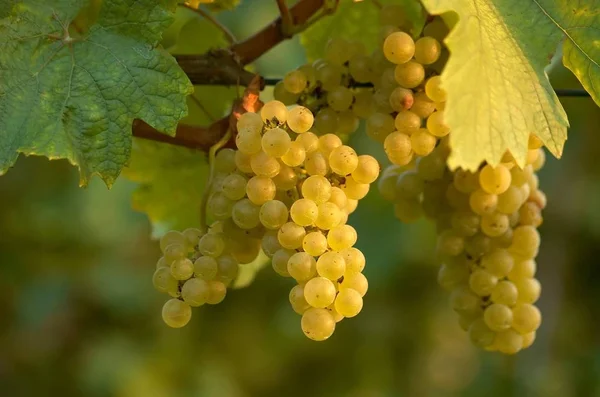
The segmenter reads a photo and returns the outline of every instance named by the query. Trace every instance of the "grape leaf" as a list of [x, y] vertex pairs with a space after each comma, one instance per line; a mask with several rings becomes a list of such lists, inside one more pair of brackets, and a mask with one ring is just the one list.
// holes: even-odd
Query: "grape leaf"
[[445, 118], [452, 131], [450, 138], [452, 153], [448, 162], [449, 166], [475, 170], [484, 160], [493, 165], [498, 164], [506, 150], [510, 150], [520, 166], [525, 165], [528, 137], [531, 132], [538, 135], [550, 151], [557, 157], [561, 157], [568, 125], [567, 117], [544, 71], [561, 38], [561, 33], [535, 2], [512, 0], [479, 1], [473, 0], [423, 0], [425, 6], [432, 15], [455, 11], [460, 19], [445, 41], [452, 55], [442, 74], [442, 83], [448, 94]]
[[[331, 16], [327, 16], [310, 27], [300, 34], [301, 42], [306, 51], [308, 60], [313, 61], [324, 56], [325, 44], [331, 37], [338, 37], [363, 43], [370, 54], [380, 43], [380, 31], [379, 16], [380, 8], [372, 1], [355, 2], [351, 0], [341, 0], [337, 10]], [[414, 23], [416, 33], [420, 31], [424, 22], [421, 4], [414, 0], [381, 0], [380, 4], [398, 4], [404, 6], [410, 21]]]
[[131, 125], [135, 118], [142, 119], [155, 128], [169, 134], [174, 134], [178, 122], [187, 112], [185, 98], [193, 89], [188, 79], [172, 57], [158, 46], [162, 31], [171, 23], [175, 2], [171, 0], [104, 0], [96, 22], [79, 38], [69, 24], [89, 2], [84, 0], [58, 0], [50, 2], [35, 0], [23, 0], [13, 7], [11, 15], [0, 22], [0, 175], [13, 165], [19, 153], [43, 155], [52, 159], [65, 158], [80, 168], [80, 185], [86, 185], [92, 175], [98, 174], [110, 188], [129, 158], [131, 149]]

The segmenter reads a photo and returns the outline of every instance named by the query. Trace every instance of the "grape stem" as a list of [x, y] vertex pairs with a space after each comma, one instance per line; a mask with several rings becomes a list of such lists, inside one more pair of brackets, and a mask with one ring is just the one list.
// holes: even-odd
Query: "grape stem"
[[237, 41], [235, 37], [231, 31], [225, 26], [216, 19], [208, 12], [204, 11], [199, 5], [197, 9], [186, 3], [180, 3], [179, 5], [192, 11], [198, 14], [212, 24], [221, 31], [230, 45], [236, 43]]
[[277, 5], [279, 9], [281, 21], [281, 25], [282, 33], [284, 37], [291, 37], [293, 34], [294, 22], [290, 14], [289, 9], [285, 1], [286, 0], [276, 0]]

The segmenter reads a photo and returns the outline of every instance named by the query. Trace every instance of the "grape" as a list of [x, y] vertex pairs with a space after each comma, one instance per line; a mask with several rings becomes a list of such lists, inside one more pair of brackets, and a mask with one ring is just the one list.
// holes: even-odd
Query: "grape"
[[518, 295], [518, 290], [514, 283], [507, 281], [500, 281], [494, 288], [491, 294], [491, 302], [501, 304], [508, 306], [513, 306], [516, 304]]
[[412, 223], [420, 219], [423, 215], [423, 209], [420, 202], [418, 198], [398, 198], [394, 204], [394, 216], [399, 220], [404, 223]]
[[508, 306], [501, 304], [494, 303], [486, 308], [484, 311], [484, 320], [487, 326], [492, 330], [498, 332], [508, 330], [511, 326], [513, 319], [513, 315], [512, 311]]
[[488, 164], [486, 164], [479, 174], [479, 181], [482, 189], [488, 193], [493, 194], [502, 194], [507, 190], [511, 183], [511, 173], [506, 167], [501, 164], [495, 167]]
[[[217, 280], [222, 282], [226, 284], [233, 280], [237, 277], [239, 270], [239, 264], [237, 259], [232, 255], [226, 254], [217, 258], [218, 271], [217, 274]], [[255, 258], [257, 253], [254, 253], [249, 260], [244, 262], [251, 262]]]
[[323, 230], [328, 230], [340, 224], [341, 219], [342, 215], [342, 211], [334, 204], [330, 202], [326, 202], [318, 205], [318, 214], [316, 219], [314, 222], [317, 227]]
[[264, 125], [261, 117], [256, 113], [248, 112], [241, 115], [237, 122], [237, 128], [238, 134], [244, 134], [248, 133], [255, 134], [261, 134]]
[[[275, 99], [283, 103], [287, 106], [294, 105], [299, 99], [301, 94], [294, 94], [286, 90], [285, 86], [283, 81], [279, 81], [274, 85], [273, 95]], [[262, 118], [261, 121], [262, 123]]]
[[494, 342], [495, 336], [495, 332], [490, 329], [482, 318], [479, 318], [472, 322], [468, 330], [469, 334], [469, 337], [473, 344], [479, 347], [485, 347], [490, 346]]
[[373, 114], [367, 119], [366, 128], [367, 135], [373, 139], [379, 142], [384, 142], [387, 136], [393, 132], [395, 127], [394, 122], [394, 118], [388, 114], [378, 112]]
[[225, 248], [225, 242], [220, 234], [209, 233], [204, 235], [200, 240], [198, 244], [198, 249], [202, 255], [210, 256], [215, 258], [221, 255]]
[[438, 252], [444, 255], [453, 256], [458, 255], [463, 252], [465, 246], [465, 242], [463, 237], [459, 235], [452, 229], [447, 229], [438, 235], [437, 248]]
[[416, 61], [420, 63], [425, 65], [429, 65], [435, 63], [439, 59], [441, 52], [441, 46], [439, 42], [434, 38], [430, 37], [422, 37], [415, 42], [415, 51], [414, 56]]
[[415, 52], [415, 44], [412, 38], [407, 34], [403, 32], [394, 32], [385, 39], [383, 46], [383, 52], [385, 56], [390, 62], [398, 64], [403, 64], [409, 61], [413, 56]]
[[426, 156], [430, 154], [434, 149], [437, 142], [436, 137], [431, 134], [426, 128], [422, 128], [417, 131], [413, 133], [410, 137], [412, 149], [416, 154], [422, 156]]
[[442, 88], [442, 84], [440, 76], [433, 76], [428, 79], [425, 85], [425, 92], [428, 97], [433, 101], [437, 103], [445, 102], [447, 99], [446, 91]]
[[162, 309], [162, 316], [163, 320], [169, 327], [176, 328], [180, 328], [185, 326], [190, 321], [192, 312], [191, 311], [191, 307], [186, 303], [178, 299], [169, 299], [164, 305]]
[[343, 86], [339, 86], [334, 89], [328, 92], [327, 98], [327, 102], [330, 107], [334, 110], [340, 112], [347, 109], [351, 106], [353, 99], [353, 95], [351, 91], [347, 88]]
[[449, 134], [450, 130], [444, 120], [444, 110], [438, 110], [430, 115], [427, 119], [427, 130], [433, 135], [437, 137], [443, 137]]
[[345, 110], [338, 113], [338, 128], [335, 132], [336, 135], [341, 136], [349, 135], [354, 133], [358, 128], [360, 124], [360, 119], [350, 110]]
[[331, 185], [329, 181], [324, 177], [319, 175], [314, 175], [307, 178], [302, 185], [301, 191], [304, 198], [311, 200], [318, 204], [320, 204], [328, 201], [331, 195]]
[[507, 215], [496, 212], [492, 213], [483, 215], [481, 219], [481, 230], [487, 235], [491, 237], [497, 237], [502, 235], [508, 230], [509, 226], [509, 220]]
[[360, 293], [350, 288], [348, 288], [340, 291], [335, 300], [335, 307], [336, 311], [345, 317], [351, 318], [357, 315], [362, 309], [363, 305], [363, 301], [362, 297]]
[[349, 72], [353, 79], [359, 83], [366, 83], [370, 81], [373, 76], [373, 73], [370, 67], [370, 61], [368, 56], [360, 55], [355, 55], [350, 59], [348, 67]]
[[251, 229], [256, 227], [260, 224], [259, 215], [260, 207], [254, 204], [248, 199], [245, 198], [235, 203], [232, 209], [232, 218], [236, 225], [243, 229]]
[[315, 128], [319, 131], [324, 132], [332, 131], [336, 131], [338, 127], [338, 114], [333, 109], [329, 108], [322, 108], [317, 114], [314, 121]]
[[268, 125], [278, 126], [286, 122], [288, 116], [288, 112], [287, 108], [283, 103], [279, 101], [273, 100], [265, 103], [261, 110], [260, 114], [263, 122]]
[[372, 99], [375, 106], [376, 112], [384, 114], [392, 113], [394, 111], [391, 106], [389, 101], [389, 97], [393, 88], [397, 86], [394, 82], [393, 86], [388, 89], [381, 88], [376, 90], [373, 94]]
[[346, 268], [344, 257], [339, 252], [330, 251], [325, 253], [319, 257], [316, 263], [316, 268], [319, 275], [333, 281], [336, 281], [344, 275]]
[[277, 189], [281, 191], [287, 191], [292, 189], [296, 187], [298, 181], [298, 177], [295, 171], [290, 167], [286, 166], [282, 166], [279, 173], [274, 177], [273, 176], [272, 180], [275, 184]]
[[478, 258], [487, 253], [491, 251], [491, 239], [483, 234], [479, 233], [472, 237], [471, 237], [465, 241], [465, 252], [472, 257]]
[[181, 295], [185, 303], [193, 307], [197, 307], [205, 304], [208, 298], [209, 294], [209, 287], [207, 282], [201, 279], [197, 278], [193, 278], [186, 281], [183, 286], [181, 291]]
[[494, 346], [501, 352], [505, 354], [515, 354], [523, 348], [523, 337], [513, 330], [511, 329], [505, 331], [497, 333], [494, 342]]
[[476, 295], [468, 289], [459, 287], [455, 289], [451, 292], [450, 299], [451, 306], [453, 310], [462, 315], [478, 315], [481, 311], [481, 298]]
[[530, 259], [534, 258], [538, 253], [540, 242], [540, 237], [538, 232], [535, 227], [527, 225], [523, 226], [519, 226], [513, 230], [513, 242], [509, 249], [511, 253], [521, 258]]
[[349, 60], [350, 48], [351, 44], [344, 39], [340, 38], [331, 38], [327, 43], [325, 49], [325, 53], [327, 61], [337, 65], [342, 65]]
[[172, 277], [178, 280], [186, 280], [190, 278], [193, 274], [194, 270], [194, 265], [189, 259], [185, 258], [181, 258], [176, 260], [172, 263], [170, 268]]
[[327, 239], [324, 234], [318, 231], [314, 231], [316, 232], [311, 232], [306, 235], [303, 240], [302, 246], [305, 252], [313, 256], [319, 256], [323, 254], [327, 250], [328, 246]]
[[319, 214], [318, 207], [316, 203], [312, 200], [308, 199], [299, 199], [293, 203], [290, 209], [290, 215], [292, 220], [297, 224], [301, 226], [309, 226], [313, 224], [316, 220]]
[[305, 335], [309, 338], [316, 341], [322, 341], [328, 339], [334, 332], [336, 323], [332, 315], [326, 309], [320, 308], [312, 308], [305, 311], [302, 316], [301, 327]]
[[343, 191], [343, 190], [338, 187], [332, 187], [331, 189], [331, 193], [330, 198], [328, 201], [334, 204], [339, 208], [343, 210], [344, 209], [345, 209], [348, 204], [348, 200], [346, 195]]
[[260, 132], [242, 131], [236, 135], [236, 146], [238, 150], [245, 154], [249, 155], [253, 155], [261, 151], [261, 136]]
[[267, 154], [263, 151], [259, 151], [251, 156], [250, 163], [252, 170], [257, 176], [262, 176], [266, 177], [271, 178], [277, 175], [281, 167], [279, 162], [273, 157]]
[[511, 183], [516, 186], [522, 186], [527, 183], [533, 174], [533, 170], [531, 166], [527, 165], [522, 169], [517, 166], [510, 169], [511, 177]]
[[408, 110], [404, 110], [399, 112], [396, 116], [394, 121], [395, 127], [398, 132], [403, 133], [411, 136], [414, 132], [418, 131], [421, 126], [422, 122], [421, 118], [417, 114], [412, 111]]
[[358, 157], [354, 149], [349, 146], [343, 145], [339, 146], [332, 150], [329, 156], [329, 164], [333, 172], [337, 173], [339, 175], [343, 176], [347, 175], [351, 173], [355, 170], [358, 165]]
[[314, 152], [309, 154], [306, 158], [304, 166], [306, 171], [309, 175], [318, 175], [325, 176], [329, 171], [329, 166], [326, 156], [321, 152]]
[[345, 177], [345, 183], [341, 187], [344, 192], [349, 199], [359, 200], [365, 197], [369, 191], [370, 185], [368, 184], [363, 184], [356, 182], [352, 176]]
[[298, 70], [293, 71], [289, 72], [284, 76], [283, 81], [284, 88], [289, 92], [293, 94], [300, 94], [306, 88], [307, 84], [307, 77], [302, 71]]
[[308, 303], [304, 297], [304, 287], [301, 285], [295, 285], [291, 290], [289, 294], [289, 301], [293, 309], [296, 313], [301, 315], [305, 312], [311, 308], [311, 307]]
[[302, 242], [306, 234], [306, 232], [304, 228], [292, 222], [287, 222], [279, 229], [278, 234], [278, 240], [282, 247], [289, 249], [297, 249], [302, 246]]
[[498, 249], [484, 255], [481, 259], [481, 266], [487, 271], [496, 276], [501, 278], [506, 276], [512, 270], [514, 263], [513, 257], [506, 250], [502, 249]]
[[400, 64], [396, 66], [394, 74], [396, 82], [402, 87], [407, 88], [414, 88], [420, 85], [424, 81], [425, 75], [425, 71], [423, 67], [420, 63], [413, 61], [409, 61], [406, 63]]
[[209, 291], [209, 296], [206, 303], [212, 305], [217, 304], [223, 301], [226, 295], [226, 286], [223, 282], [217, 281], [208, 281]]
[[403, 173], [397, 178], [396, 187], [396, 196], [400, 198], [410, 199], [415, 198], [422, 194], [424, 189], [424, 182], [416, 172], [412, 171], [408, 171]]
[[215, 258], [208, 256], [200, 256], [194, 263], [194, 273], [197, 277], [206, 281], [212, 280], [216, 277], [218, 269], [217, 261]]
[[507, 276], [509, 280], [514, 281], [521, 279], [526, 279], [533, 278], [535, 274], [537, 265], [533, 259], [526, 260], [522, 260], [514, 262], [514, 265], [510, 271]]
[[287, 249], [282, 248], [275, 252], [272, 258], [272, 266], [276, 273], [283, 277], [291, 277], [288, 271], [288, 262], [291, 256], [295, 254], [295, 251]]
[[520, 225], [532, 225], [530, 226], [538, 227], [542, 224], [543, 220], [540, 207], [538, 207], [536, 203], [530, 202], [525, 202], [521, 207], [519, 211], [519, 221]]
[[401, 87], [396, 87], [392, 92], [389, 97], [389, 101], [390, 105], [393, 110], [398, 112], [410, 109], [414, 101], [413, 92], [409, 89]]
[[363, 298], [368, 290], [368, 282], [366, 278], [362, 273], [352, 272], [347, 272], [344, 276], [343, 280], [339, 286], [340, 291], [349, 288], [357, 291]]
[[298, 134], [301, 134], [306, 132], [312, 127], [315, 120], [313, 115], [311, 111], [307, 108], [302, 106], [296, 106], [289, 111], [288, 116], [287, 123], [289, 128], [294, 132]]
[[352, 172], [352, 178], [357, 182], [363, 184], [370, 184], [374, 182], [377, 178], [379, 176], [380, 166], [377, 160], [373, 157], [369, 155], [359, 155], [358, 160], [356, 168]]
[[417, 92], [414, 96], [414, 102], [412, 108], [411, 106], [411, 111], [421, 118], [421, 119], [425, 119], [431, 115], [436, 109], [436, 104], [423, 92]]
[[457, 190], [453, 185], [448, 185], [445, 193], [445, 197], [447, 202], [450, 207], [456, 210], [468, 210], [470, 206], [469, 201], [470, 196], [462, 193]]
[[513, 280], [518, 290], [518, 303], [528, 303], [533, 304], [538, 300], [541, 293], [541, 286], [538, 280], [534, 278], [525, 278], [521, 279]]
[[260, 221], [266, 228], [271, 229], [279, 229], [283, 224], [287, 222], [289, 213], [287, 208], [285, 204], [278, 200], [271, 200], [264, 203], [260, 208], [259, 217]]
[[290, 276], [294, 278], [296, 281], [301, 282], [307, 281], [311, 279], [315, 276], [316, 272], [316, 261], [312, 256], [305, 252], [297, 252], [292, 255], [289, 259], [287, 265], [287, 270]]
[[327, 236], [327, 240], [331, 248], [335, 250], [339, 251], [350, 248], [356, 243], [357, 239], [357, 235], [356, 231], [352, 226], [348, 225], [340, 225], [335, 227], [330, 230]]
[[334, 149], [338, 148], [338, 147], [342, 146], [342, 142], [340, 138], [336, 135], [332, 134], [325, 134], [319, 138], [319, 150], [328, 158]]
[[246, 186], [246, 194], [251, 202], [259, 206], [271, 200], [275, 197], [276, 190], [276, 186], [272, 179], [268, 177], [264, 176], [253, 176], [248, 182]]
[[277, 231], [273, 230], [268, 230], [265, 234], [261, 240], [261, 246], [262, 250], [269, 258], [273, 258], [274, 254], [279, 250], [283, 248], [280, 246], [277, 236]]
[[498, 195], [498, 199], [497, 210], [504, 214], [511, 214], [518, 210], [521, 205], [523, 201], [522, 192], [517, 186], [511, 185], [504, 193]]
[[467, 267], [462, 264], [450, 263], [446, 263], [441, 266], [439, 270], [437, 279], [438, 283], [443, 288], [449, 291], [451, 291], [464, 282], [468, 281], [469, 277], [469, 271]]
[[465, 237], [469, 237], [474, 235], [478, 232], [479, 228], [480, 220], [480, 216], [470, 211], [458, 211], [452, 213], [451, 219], [452, 229], [460, 235]]
[[233, 206], [234, 202], [226, 197], [222, 192], [217, 192], [212, 194], [209, 198], [207, 205], [207, 211], [214, 219], [219, 220], [223, 220], [229, 218], [231, 215], [231, 210]]
[[291, 145], [291, 139], [286, 131], [280, 128], [274, 128], [266, 131], [261, 140], [262, 150], [268, 155], [273, 157], [278, 158], [286, 154], [289, 149]]
[[396, 131], [386, 136], [384, 143], [384, 149], [388, 157], [392, 162], [396, 164], [396, 159], [404, 159], [412, 154], [412, 145], [410, 136], [400, 132]]
[[306, 152], [304, 146], [299, 142], [295, 141], [291, 143], [289, 149], [281, 158], [282, 162], [288, 166], [293, 167], [301, 166], [304, 162], [306, 157]]
[[239, 150], [238, 151], [237, 149], [235, 158], [236, 166], [241, 172], [248, 174], [253, 172], [251, 166], [251, 157], [250, 155]]
[[170, 264], [168, 263], [167, 262], [163, 255], [162, 257], [160, 257], [156, 264], [156, 269], [163, 268], [161, 267], [166, 267], [166, 268], [170, 267]]
[[332, 281], [324, 277], [316, 277], [309, 280], [304, 287], [304, 295], [306, 300], [312, 307], [319, 308], [324, 308], [333, 303], [336, 295], [336, 288]]
[[470, 194], [469, 200], [469, 204], [472, 211], [477, 214], [482, 215], [493, 213], [497, 209], [498, 196], [494, 194], [490, 194], [482, 190], [476, 190]]
[[236, 201], [241, 199], [245, 196], [246, 192], [247, 179], [243, 176], [239, 174], [234, 173], [227, 176], [223, 182], [223, 186], [222, 191], [224, 196], [228, 198], [229, 200]]
[[344, 258], [346, 266], [346, 274], [358, 273], [362, 272], [366, 264], [366, 260], [364, 254], [358, 249], [354, 247], [350, 247], [339, 252]]
[[535, 340], [536, 336], [536, 332], [530, 332], [532, 333], [523, 334], [521, 335], [523, 339], [523, 343], [522, 348], [523, 349], [527, 348], [531, 346]]
[[478, 173], [474, 173], [461, 169], [457, 169], [454, 174], [453, 183], [454, 186], [459, 192], [469, 194], [479, 189], [479, 177]]
[[178, 292], [178, 281], [172, 276], [170, 267], [159, 267], [155, 272], [152, 279], [153, 285], [159, 292], [165, 293]]
[[218, 151], [215, 158], [214, 167], [216, 172], [221, 173], [228, 174], [234, 172], [236, 168], [235, 163], [235, 151], [229, 148], [225, 148]]
[[187, 243], [186, 239], [184, 235], [178, 231], [172, 231], [169, 231], [162, 236], [160, 240], [160, 249], [164, 254], [167, 247], [172, 244], [176, 244], [180, 245], [185, 246]]

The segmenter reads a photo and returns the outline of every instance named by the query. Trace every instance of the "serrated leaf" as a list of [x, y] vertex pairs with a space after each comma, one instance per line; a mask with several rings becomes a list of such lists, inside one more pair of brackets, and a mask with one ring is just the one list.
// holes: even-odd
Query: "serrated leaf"
[[[300, 34], [301, 42], [305, 49], [308, 60], [313, 61], [318, 58], [323, 58], [325, 46], [329, 39], [338, 37], [363, 43], [370, 54], [380, 43], [380, 28], [379, 19], [380, 9], [373, 0], [357, 2], [350, 0], [342, 0], [333, 15], [325, 17]], [[410, 20], [414, 22], [416, 31], [420, 31], [424, 21], [422, 9], [418, 1], [412, 0], [381, 0], [380, 4], [399, 4], [404, 7]]]
[[459, 21], [446, 40], [451, 56], [442, 74], [442, 83], [449, 96], [444, 116], [451, 129], [450, 142], [453, 151], [448, 162], [450, 167], [475, 170], [484, 160], [494, 165], [499, 163], [506, 150], [510, 150], [520, 166], [524, 165], [526, 159], [528, 135], [535, 132], [555, 156], [560, 157], [566, 137], [568, 123], [566, 115], [550, 83], [544, 70], [561, 38], [561, 33], [544, 14], [535, 2], [516, 0], [496, 0], [492, 1], [470, 0], [423, 0], [424, 4], [430, 13], [437, 14], [454, 11], [459, 15]]
[[205, 185], [209, 174], [209, 169], [206, 154], [202, 152], [172, 145], [154, 142], [136, 138], [133, 142], [133, 147], [130, 165], [123, 169], [123, 176], [139, 184], [132, 197], [133, 207], [138, 211], [146, 213], [152, 223], [154, 236], [160, 236], [166, 231], [171, 229], [182, 230], [189, 227], [198, 227], [200, 220], [200, 204]]
[[92, 175], [98, 174], [110, 187], [129, 158], [131, 149], [131, 124], [135, 118], [142, 119], [155, 128], [169, 134], [174, 134], [177, 123], [187, 113], [185, 96], [192, 92], [192, 86], [173, 58], [158, 46], [162, 31], [171, 23], [175, 2], [170, 0], [104, 0], [96, 22], [83, 37], [76, 37], [73, 41], [65, 28], [89, 2], [84, 0], [63, 0], [48, 2], [25, 0], [13, 7], [11, 15], [0, 22], [0, 173], [6, 172], [14, 163], [19, 153], [43, 155], [52, 159], [65, 158], [80, 168], [80, 183], [85, 186]]

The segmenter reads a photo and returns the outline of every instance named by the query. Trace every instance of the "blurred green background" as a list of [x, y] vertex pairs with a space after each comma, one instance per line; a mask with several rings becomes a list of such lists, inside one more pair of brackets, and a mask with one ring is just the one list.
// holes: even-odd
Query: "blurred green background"
[[[165, 297], [152, 290], [151, 278], [159, 251], [146, 216], [131, 210], [130, 197], [136, 186], [122, 177], [109, 192], [97, 177], [86, 190], [77, 187], [77, 171], [65, 162], [39, 158], [21, 158], [16, 167], [0, 179], [0, 396], [236, 397], [325, 396], [362, 397], [413, 396], [600, 396], [600, 176], [600, 111], [589, 98], [560, 98], [572, 122], [566, 149], [561, 161], [548, 157], [547, 165], [540, 173], [541, 185], [548, 195], [538, 266], [543, 292], [539, 305], [545, 317], [534, 346], [512, 358], [479, 351], [470, 344], [448, 306], [448, 295], [436, 285], [437, 265], [433, 262], [434, 230], [427, 221], [405, 226], [393, 219], [391, 205], [383, 201], [374, 188], [349, 220], [359, 231], [358, 247], [366, 253], [370, 286], [361, 315], [340, 323], [331, 339], [320, 344], [306, 339], [300, 329], [300, 318], [290, 309], [287, 298], [292, 282], [276, 275], [269, 267], [263, 270], [249, 287], [229, 292], [225, 301], [217, 306], [195, 309], [191, 323], [185, 329], [173, 330], [163, 324], [159, 314]], [[246, 37], [278, 15], [274, 1], [246, 1], [235, 12], [223, 12], [218, 17], [239, 37]], [[277, 47], [255, 63], [256, 71], [268, 77], [279, 77], [305, 60], [297, 37]], [[555, 88], [579, 88], [577, 80], [559, 65], [550, 73]], [[356, 134], [351, 144], [360, 152], [382, 156], [379, 146]], [[189, 37], [190, 43], [203, 38]]]

